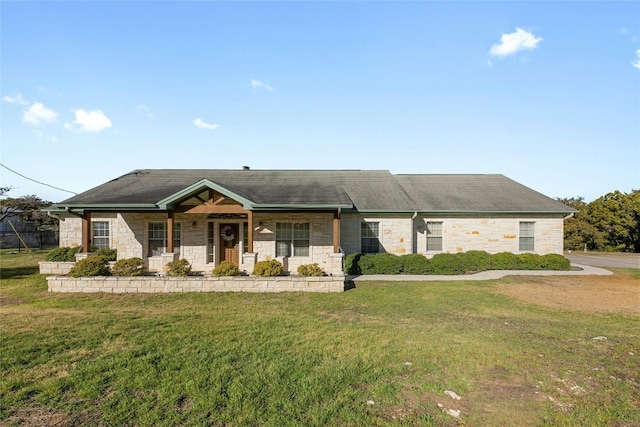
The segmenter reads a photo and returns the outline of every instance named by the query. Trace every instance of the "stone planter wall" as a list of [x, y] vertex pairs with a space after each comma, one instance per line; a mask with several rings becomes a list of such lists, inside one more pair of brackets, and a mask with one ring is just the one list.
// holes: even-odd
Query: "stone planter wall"
[[78, 293], [92, 293], [96, 292], [115, 293], [146, 293], [221, 292], [252, 292], [256, 293], [277, 292], [343, 292], [345, 288], [345, 276], [308, 277], [287, 276], [279, 277], [257, 277], [253, 276], [223, 277], [194, 276], [182, 277], [145, 276], [137, 277], [96, 277], [74, 278], [66, 276], [49, 276], [47, 279], [49, 292]]
[[39, 265], [39, 270], [40, 274], [60, 275], [64, 275], [68, 274], [70, 270], [75, 264], [75, 262], [56, 262], [42, 261], [38, 263]]

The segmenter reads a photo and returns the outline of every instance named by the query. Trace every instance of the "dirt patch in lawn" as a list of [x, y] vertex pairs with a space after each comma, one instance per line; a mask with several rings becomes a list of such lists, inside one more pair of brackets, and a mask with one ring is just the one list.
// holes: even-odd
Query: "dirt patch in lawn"
[[589, 313], [616, 313], [640, 317], [640, 280], [629, 276], [616, 274], [611, 276], [580, 276], [520, 277], [513, 281], [496, 284], [494, 289], [497, 293], [511, 297], [517, 300], [552, 308]]

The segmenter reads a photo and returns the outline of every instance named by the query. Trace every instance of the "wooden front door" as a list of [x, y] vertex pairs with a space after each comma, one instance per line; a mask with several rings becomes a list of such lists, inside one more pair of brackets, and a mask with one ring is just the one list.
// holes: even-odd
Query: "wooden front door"
[[239, 235], [238, 224], [220, 224], [220, 235], [219, 242], [221, 261], [227, 261], [239, 266], [239, 250], [238, 252]]

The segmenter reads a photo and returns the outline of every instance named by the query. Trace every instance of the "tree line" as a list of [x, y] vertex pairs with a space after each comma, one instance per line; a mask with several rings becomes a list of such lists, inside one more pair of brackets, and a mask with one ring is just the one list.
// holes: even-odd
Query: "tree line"
[[640, 190], [632, 190], [629, 194], [618, 191], [611, 192], [589, 203], [585, 203], [583, 197], [562, 198], [556, 199], [578, 211], [574, 216], [565, 220], [564, 227], [564, 250], [616, 251], [640, 253]]

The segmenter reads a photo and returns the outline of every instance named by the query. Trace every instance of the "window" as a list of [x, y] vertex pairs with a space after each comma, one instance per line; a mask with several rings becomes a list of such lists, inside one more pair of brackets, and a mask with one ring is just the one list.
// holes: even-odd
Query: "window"
[[245, 253], [249, 252], [248, 249], [248, 224], [249, 223], [245, 222], [243, 224], [243, 253]]
[[276, 257], [299, 256], [309, 256], [309, 223], [276, 223]]
[[519, 251], [526, 252], [530, 252], [534, 251], [534, 241], [535, 231], [534, 222], [520, 222], [519, 227]]
[[208, 232], [207, 237], [208, 235], [207, 248], [207, 263], [215, 263], [214, 255], [215, 257], [215, 224], [212, 222], [208, 222]]
[[379, 236], [379, 222], [361, 222], [361, 253], [377, 253], [380, 251]]
[[442, 251], [443, 247], [442, 222], [427, 222], [426, 226], [427, 234], [427, 252], [435, 252]]
[[92, 246], [99, 248], [110, 248], [109, 235], [109, 222], [103, 221], [92, 222], [92, 229], [93, 227], [92, 236]]
[[[148, 240], [149, 256], [158, 256], [167, 251], [167, 225], [164, 221], [160, 223], [149, 223], [149, 234]], [[173, 238], [174, 252], [179, 253], [181, 244], [181, 223], [174, 223]]]

